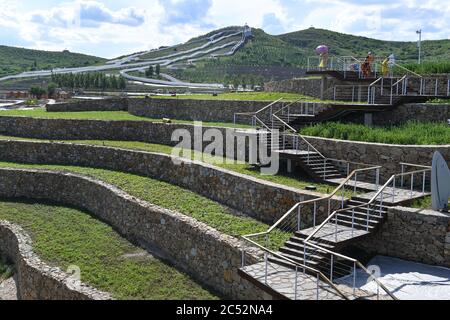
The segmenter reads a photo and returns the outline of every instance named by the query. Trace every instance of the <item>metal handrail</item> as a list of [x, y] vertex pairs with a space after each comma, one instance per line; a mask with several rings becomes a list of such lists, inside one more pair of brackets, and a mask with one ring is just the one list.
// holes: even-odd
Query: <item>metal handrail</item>
[[273, 113], [273, 115], [276, 115], [277, 114], [286, 108], [287, 108], [293, 105], [294, 104], [299, 102], [303, 100], [303, 98], [300, 98], [296, 100], [292, 102], [291, 102], [285, 106], [284, 106], [280, 109]]
[[307, 270], [316, 273], [320, 278], [334, 289], [340, 295], [344, 298], [344, 299], [349, 300], [347, 296], [341, 292], [341, 290], [333, 283], [320, 271], [310, 267], [304, 264], [301, 264], [290, 259], [286, 257], [267, 248], [266, 248], [254, 241], [249, 239], [250, 236], [242, 236], [243, 239], [249, 242], [257, 247], [262, 250], [272, 255], [288, 262], [299, 268]]
[[397, 85], [401, 82], [405, 80], [407, 77], [407, 75], [404, 76], [390, 87], [395, 87]]
[[257, 115], [263, 111], [264, 111], [277, 103], [284, 99], [283, 97], [273, 102], [261, 109], [256, 112], [255, 111], [255, 115]]
[[411, 73], [416, 76], [420, 78], [423, 78], [422, 75], [421, 75], [410, 70], [396, 63], [393, 64], [393, 65], [398, 67], [406, 71]]

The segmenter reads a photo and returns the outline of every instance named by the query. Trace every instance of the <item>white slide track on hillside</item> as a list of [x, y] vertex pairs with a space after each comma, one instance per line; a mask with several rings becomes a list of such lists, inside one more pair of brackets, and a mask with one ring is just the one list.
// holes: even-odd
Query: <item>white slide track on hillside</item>
[[[234, 54], [245, 43], [246, 39], [243, 31], [227, 33], [231, 31], [225, 31], [214, 34], [207, 38], [196, 39], [192, 42], [198, 42], [209, 41], [195, 48], [170, 54], [153, 59], [140, 60], [140, 57], [146, 54], [178, 47], [179, 45], [138, 53], [118, 59], [109, 61], [104, 65], [72, 68], [56, 68], [52, 70], [46, 70], [25, 72], [0, 78], [0, 82], [3, 81], [15, 79], [39, 77], [49, 76], [53, 74], [82, 73], [87, 72], [98, 72], [119, 69], [122, 76], [128, 80], [148, 84], [177, 87], [203, 88], [224, 89], [222, 84], [193, 83], [185, 82], [176, 79], [167, 75], [163, 76], [166, 80], [151, 79], [147, 78], [129, 75], [128, 72], [141, 71], [147, 67], [158, 64], [162, 66], [170, 68], [170, 66], [178, 62], [187, 61], [192, 62], [220, 56], [229, 56]], [[239, 41], [234, 41], [223, 44], [219, 46], [212, 46], [226, 39], [241, 35], [243, 36]], [[230, 50], [224, 53], [213, 55], [209, 55], [210, 53], [224, 49], [233, 46]]]

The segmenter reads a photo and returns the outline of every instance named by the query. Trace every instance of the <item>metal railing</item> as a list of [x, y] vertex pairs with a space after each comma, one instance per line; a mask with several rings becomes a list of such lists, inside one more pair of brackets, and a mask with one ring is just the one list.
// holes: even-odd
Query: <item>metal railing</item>
[[[331, 200], [335, 199], [339, 208], [344, 208], [347, 196], [357, 193], [357, 175], [369, 171], [375, 171], [379, 174], [380, 166], [376, 166], [368, 168], [354, 170], [333, 192], [323, 197], [302, 201], [297, 203], [290, 209], [274, 224], [270, 227], [267, 231], [243, 236], [242, 238], [252, 244], [265, 251], [274, 254], [273, 250], [278, 250], [284, 243], [285, 238], [280, 241], [280, 232], [289, 235], [309, 227], [316, 227], [317, 223], [322, 216], [330, 215], [332, 207]], [[319, 215], [318, 211], [322, 204], [324, 201], [326, 210]], [[299, 268], [303, 268], [303, 272], [309, 268], [306, 264], [297, 264]], [[332, 284], [334, 274], [336, 273], [336, 269], [331, 271], [330, 281]], [[280, 253], [276, 253], [277, 257], [290, 260]], [[341, 258], [345, 256], [332, 252], [333, 256]], [[332, 265], [336, 267], [338, 260], [337, 258]], [[304, 260], [306, 263], [307, 257], [305, 252]], [[361, 265], [356, 260], [352, 259], [356, 264]], [[312, 209], [312, 216], [308, 209]], [[340, 193], [340, 197], [336, 198]]]
[[[327, 217], [303, 242], [316, 249], [307, 251], [305, 246], [304, 261], [307, 262], [309, 257], [317, 255], [319, 251], [334, 255], [336, 254], [323, 247], [324, 241], [320, 236], [316, 236], [322, 229], [326, 227], [328, 232], [334, 231], [334, 241], [338, 242], [339, 232], [339, 223], [343, 217], [351, 218], [351, 227], [347, 226], [346, 232], [351, 232], [352, 236], [357, 232], [365, 231], [369, 232], [370, 224], [372, 219], [381, 218], [386, 211], [382, 204], [390, 203], [393, 204], [397, 201], [406, 201], [411, 200], [418, 196], [425, 196], [427, 193], [427, 174], [431, 172], [431, 168], [427, 166], [423, 166], [405, 163], [401, 163], [402, 169], [402, 173], [393, 175], [375, 194], [368, 202], [360, 205], [352, 206], [336, 210]], [[339, 257], [349, 263], [355, 263], [355, 259], [341, 255]], [[396, 298], [380, 283], [377, 284], [390, 296]], [[329, 262], [331, 270], [336, 268], [335, 262], [332, 258]], [[406, 167], [420, 168], [416, 170], [405, 172]], [[356, 223], [356, 218], [355, 213], [358, 213], [360, 223]], [[400, 179], [400, 186], [397, 184]], [[414, 179], [419, 175], [419, 179]], [[408, 185], [408, 189], [403, 188]], [[364, 214], [366, 218], [361, 218]], [[360, 269], [362, 267], [358, 262]], [[379, 280], [374, 279], [377, 283]]]
[[[271, 256], [281, 260], [289, 265], [294, 275], [293, 287], [292, 292], [293, 300], [298, 300], [300, 290], [305, 291], [309, 291], [314, 290], [314, 293], [309, 297], [314, 297], [316, 301], [320, 299], [320, 291], [323, 290], [323, 284], [327, 284], [335, 293], [347, 301], [348, 297], [331, 281], [320, 271], [304, 264], [299, 263], [267, 248], [255, 241], [251, 239], [263, 235], [261, 234], [251, 234], [253, 235], [242, 236], [243, 239], [254, 247], [258, 248], [264, 252], [264, 275], [263, 280], [264, 284], [268, 285], [269, 272], [269, 260]], [[242, 250], [241, 266], [243, 269], [246, 265], [246, 251], [244, 246]], [[315, 283], [315, 288], [312, 288], [307, 284], [303, 287], [305, 279]], [[329, 290], [327, 288], [327, 294], [329, 294]], [[283, 291], [287, 291], [285, 287]]]

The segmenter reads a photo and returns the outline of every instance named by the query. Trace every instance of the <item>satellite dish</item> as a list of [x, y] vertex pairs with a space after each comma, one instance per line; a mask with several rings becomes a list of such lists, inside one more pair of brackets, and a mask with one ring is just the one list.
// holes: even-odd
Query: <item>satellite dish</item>
[[436, 151], [434, 154], [432, 164], [431, 188], [432, 194], [432, 208], [435, 210], [441, 210], [448, 209], [448, 200], [450, 196], [450, 171], [446, 162], [440, 152]]

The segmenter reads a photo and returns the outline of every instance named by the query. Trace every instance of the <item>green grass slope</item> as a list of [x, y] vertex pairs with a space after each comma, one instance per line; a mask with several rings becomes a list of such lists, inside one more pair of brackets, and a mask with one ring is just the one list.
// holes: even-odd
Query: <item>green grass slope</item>
[[50, 69], [58, 67], [79, 67], [99, 64], [106, 61], [106, 59], [77, 53], [72, 53], [67, 51], [61, 52], [57, 52], [37, 50], [5, 46], [0, 46], [0, 76], [15, 74], [26, 71], [30, 71], [33, 69], [41, 70], [42, 69]]

